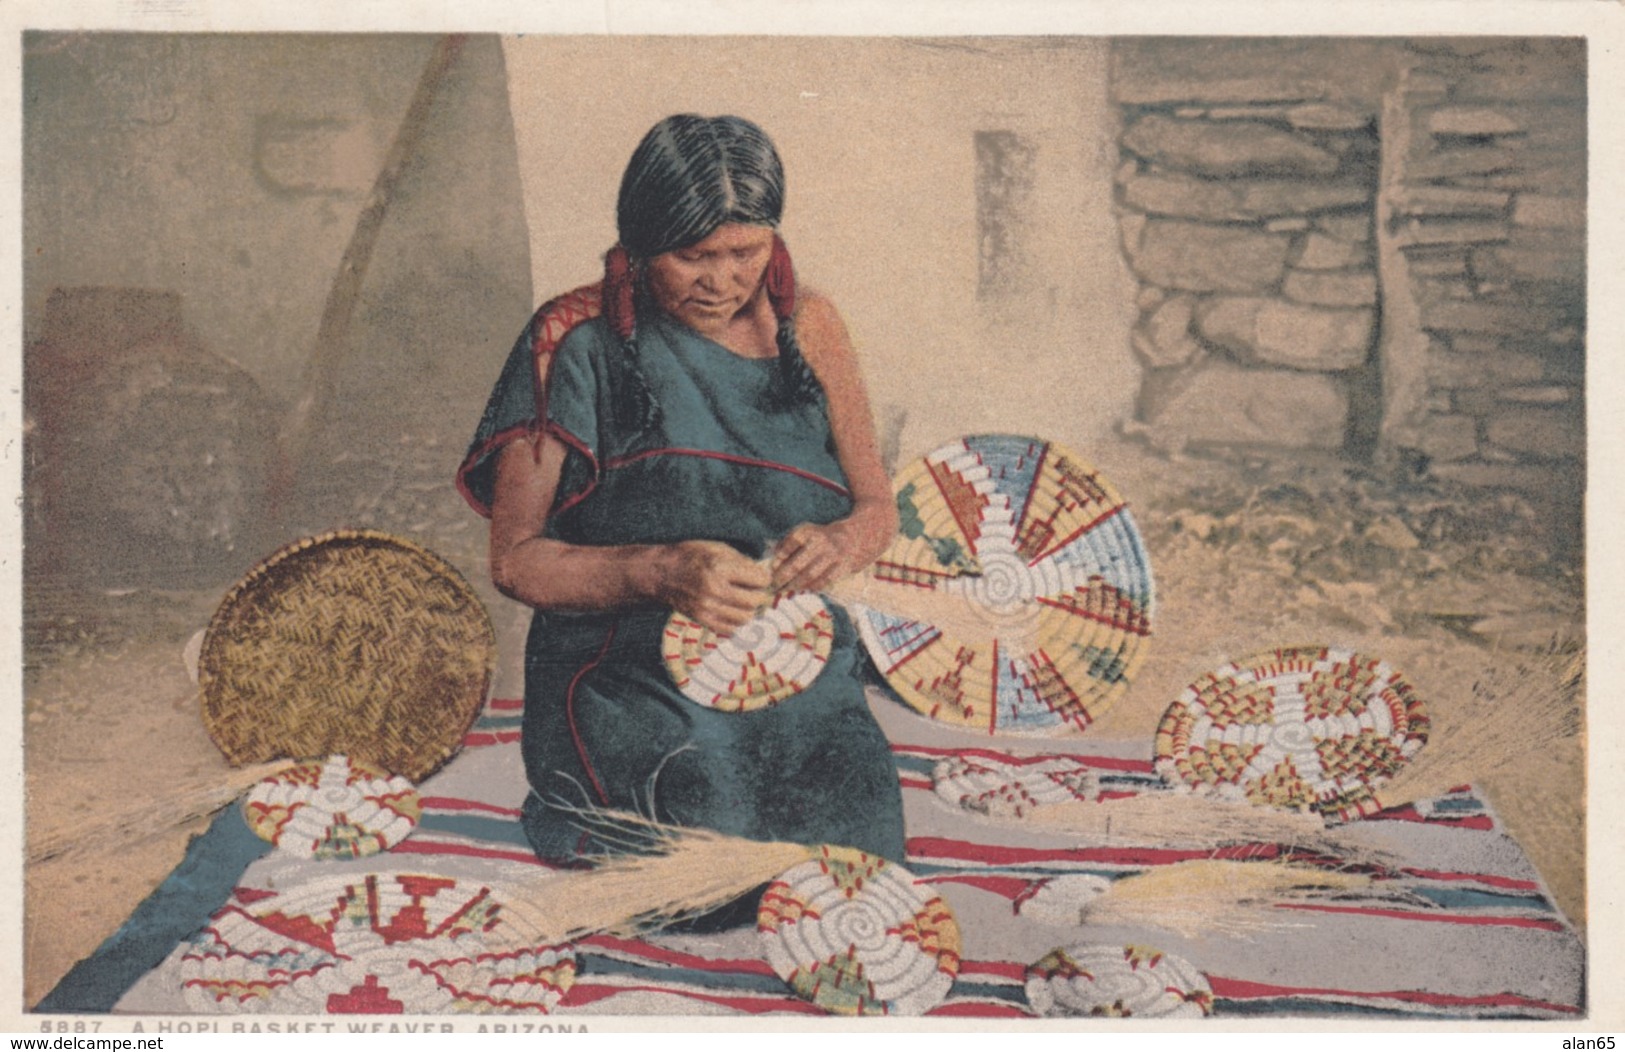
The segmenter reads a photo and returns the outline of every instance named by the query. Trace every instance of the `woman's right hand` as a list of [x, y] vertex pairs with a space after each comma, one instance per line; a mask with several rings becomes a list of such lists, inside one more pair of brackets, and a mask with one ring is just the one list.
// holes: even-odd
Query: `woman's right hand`
[[699, 540], [678, 543], [664, 549], [661, 569], [660, 600], [718, 634], [730, 634], [750, 620], [771, 598], [772, 573], [768, 565], [750, 559], [725, 543]]

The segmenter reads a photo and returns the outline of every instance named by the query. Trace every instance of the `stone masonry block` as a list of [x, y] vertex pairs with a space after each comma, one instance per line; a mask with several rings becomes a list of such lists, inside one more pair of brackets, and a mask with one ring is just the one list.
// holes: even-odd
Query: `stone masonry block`
[[1215, 298], [1198, 306], [1195, 319], [1201, 334], [1243, 362], [1331, 372], [1363, 365], [1369, 356], [1375, 325], [1375, 312], [1368, 309], [1353, 310], [1331, 309], [1290, 303], [1271, 298], [1226, 296]]
[[1281, 176], [1329, 176], [1340, 167], [1339, 157], [1304, 138], [1268, 124], [1240, 122], [1221, 124], [1198, 121], [1182, 121], [1155, 114], [1141, 118], [1124, 133], [1121, 144], [1132, 153], [1156, 163], [1214, 177], [1266, 174]]
[[1247, 368], [1212, 357], [1182, 374], [1142, 406], [1142, 416], [1158, 442], [1176, 448], [1183, 446], [1253, 446], [1295, 449], [1338, 449], [1344, 444], [1348, 415], [1348, 396], [1342, 383], [1331, 375], [1290, 370]]
[[[1146, 221], [1136, 240], [1129, 241], [1131, 266], [1143, 280], [1168, 288], [1192, 291], [1240, 292], [1259, 291], [1273, 286], [1282, 276], [1292, 236], [1256, 230], [1161, 219]], [[1130, 233], [1125, 221], [1125, 239]]]
[[1296, 303], [1333, 307], [1373, 307], [1377, 301], [1377, 275], [1370, 270], [1330, 271], [1309, 271], [1293, 270], [1288, 272], [1283, 287], [1284, 294]]

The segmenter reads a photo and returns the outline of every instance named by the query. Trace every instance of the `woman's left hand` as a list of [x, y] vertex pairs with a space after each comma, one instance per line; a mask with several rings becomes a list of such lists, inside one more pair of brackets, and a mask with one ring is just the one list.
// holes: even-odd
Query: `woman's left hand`
[[771, 565], [774, 589], [781, 591], [816, 591], [824, 589], [851, 571], [849, 565], [849, 540], [842, 522], [825, 525], [803, 524], [790, 530], [775, 546]]

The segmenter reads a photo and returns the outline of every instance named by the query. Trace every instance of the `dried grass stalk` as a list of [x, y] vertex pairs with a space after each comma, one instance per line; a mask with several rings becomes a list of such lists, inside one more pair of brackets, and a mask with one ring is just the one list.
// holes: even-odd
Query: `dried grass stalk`
[[1164, 866], [1114, 882], [1105, 892], [1082, 908], [1084, 922], [1122, 926], [1155, 926], [1191, 939], [1211, 935], [1239, 936], [1302, 925], [1302, 920], [1286, 921], [1275, 907], [1280, 902], [1300, 901], [1318, 894], [1355, 891], [1369, 886], [1371, 877], [1361, 874], [1325, 870], [1279, 862], [1245, 862], [1198, 860]]
[[515, 917], [514, 935], [555, 944], [599, 933], [628, 934], [655, 929], [686, 918], [697, 916], [733, 901], [813, 857], [817, 848], [783, 842], [759, 842], [703, 829], [671, 826], [630, 812], [570, 808], [583, 818], [582, 825], [598, 839], [649, 853], [608, 856], [591, 870], [565, 871], [505, 889], [506, 909]]
[[1427, 746], [1390, 780], [1374, 789], [1376, 799], [1384, 810], [1436, 796], [1518, 765], [1580, 732], [1586, 657], [1585, 647], [1562, 649], [1560, 643], [1542, 655], [1510, 656], [1492, 667], [1471, 688], [1472, 699], [1457, 715], [1433, 721]]
[[1028, 825], [1109, 842], [1152, 843], [1162, 846], [1212, 848], [1241, 843], [1270, 843], [1309, 847], [1330, 847], [1324, 820], [1317, 814], [1226, 801], [1189, 793], [1160, 792], [1098, 802], [1079, 801], [1034, 807], [1022, 816]]
[[161, 791], [157, 797], [126, 801], [111, 810], [104, 808], [90, 816], [77, 815], [37, 826], [31, 822], [27, 831], [27, 860], [31, 864], [57, 857], [116, 851], [173, 830], [225, 807], [256, 783], [286, 767], [288, 761], [273, 761], [231, 770], [225, 774], [190, 780]]

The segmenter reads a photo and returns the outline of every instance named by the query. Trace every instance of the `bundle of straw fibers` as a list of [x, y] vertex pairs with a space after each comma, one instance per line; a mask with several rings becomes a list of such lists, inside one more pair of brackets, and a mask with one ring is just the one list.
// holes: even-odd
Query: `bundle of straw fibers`
[[255, 784], [284, 770], [287, 762], [278, 760], [238, 768], [221, 775], [193, 778], [173, 784], [121, 807], [105, 809], [90, 816], [75, 816], [47, 825], [28, 824], [27, 832], [27, 859], [30, 865], [57, 857], [105, 852], [149, 839], [209, 815], [230, 804]]
[[1013, 763], [981, 756], [951, 756], [938, 761], [932, 772], [933, 788], [939, 798], [975, 816], [1000, 819], [1101, 843], [1213, 848], [1234, 844], [1265, 843], [1317, 848], [1328, 847], [1323, 819], [1313, 812], [1253, 806], [1181, 790], [1159, 790], [1126, 797], [1102, 797], [1100, 776], [1080, 760], [1066, 757], [1035, 757]]
[[766, 959], [794, 993], [835, 1014], [920, 1014], [944, 1000], [958, 972], [961, 942], [955, 917], [937, 893], [899, 865], [852, 849], [749, 840], [699, 828], [677, 827], [625, 812], [580, 807], [579, 824], [599, 840], [641, 853], [609, 856], [591, 870], [565, 871], [501, 889], [506, 911], [521, 921], [517, 928], [547, 943], [560, 944], [598, 933], [630, 935], [698, 916], [761, 890], [757, 925]]
[[[753, 892], [795, 866], [812, 858], [815, 848], [792, 843], [752, 841], [703, 829], [667, 826], [629, 813], [602, 811], [598, 819], [641, 831], [640, 853], [611, 856], [590, 869], [558, 871], [525, 883], [509, 883], [502, 891], [506, 905], [540, 941], [561, 944], [595, 933], [629, 934], [656, 929], [684, 919], [700, 916]], [[594, 835], [603, 837], [602, 829], [595, 823]]]
[[1539, 653], [1496, 656], [1459, 704], [1435, 720], [1428, 748], [1390, 780], [1374, 789], [1375, 806], [1386, 810], [1439, 796], [1461, 786], [1479, 782], [1517, 769], [1581, 733], [1586, 666], [1586, 648], [1576, 646]]
[[1148, 927], [1170, 931], [1190, 939], [1219, 934], [1240, 937], [1301, 924], [1283, 920], [1276, 906], [1328, 893], [1348, 893], [1369, 887], [1370, 876], [1278, 861], [1248, 862], [1202, 859], [1161, 866], [1116, 881], [1089, 875], [1052, 877], [1018, 905], [1021, 915], [1056, 925]]
[[[779, 886], [774, 902], [763, 901], [761, 924], [774, 929], [799, 918], [809, 895], [795, 890], [804, 880], [793, 872], [809, 863], [827, 889], [827, 903], [857, 899], [866, 883], [933, 912], [932, 896], [899, 866], [846, 849], [750, 840], [703, 829], [670, 826], [625, 812], [592, 811], [584, 823], [599, 837], [610, 824], [637, 838], [640, 854], [615, 855], [589, 870], [558, 872], [502, 889], [506, 907], [524, 918], [524, 929], [542, 941], [559, 944], [597, 932], [632, 934], [705, 913], [766, 885]], [[1357, 891], [1371, 884], [1366, 875], [1278, 861], [1246, 862], [1204, 859], [1168, 865], [1112, 881], [1090, 876], [1056, 878], [1048, 883], [1077, 898], [1071, 923], [1158, 927], [1193, 936], [1208, 932], [1248, 932], [1286, 925], [1270, 916], [1275, 904], [1323, 893]], [[952, 915], [915, 923], [915, 933], [939, 932], [921, 944], [933, 946], [944, 969], [958, 952], [957, 933], [948, 932]], [[1035, 895], [1036, 908], [1054, 917], [1056, 904]]]
[[1312, 812], [1231, 802], [1191, 793], [1166, 791], [1108, 800], [1067, 802], [1033, 809], [1023, 819], [1031, 826], [1104, 843], [1140, 844], [1192, 848], [1217, 848], [1230, 845], [1256, 843], [1320, 850], [1336, 846], [1322, 817]]

